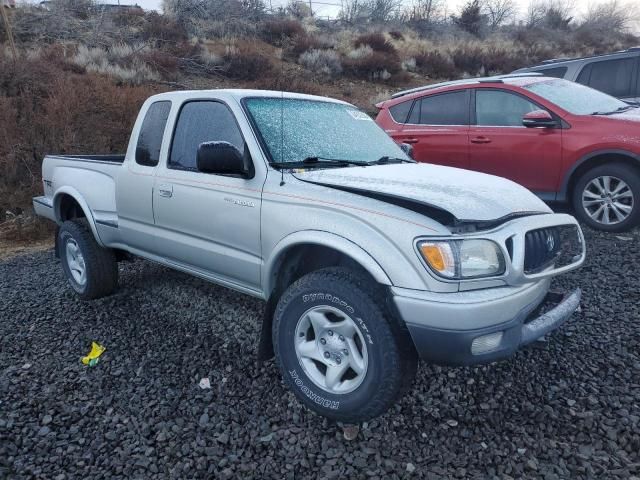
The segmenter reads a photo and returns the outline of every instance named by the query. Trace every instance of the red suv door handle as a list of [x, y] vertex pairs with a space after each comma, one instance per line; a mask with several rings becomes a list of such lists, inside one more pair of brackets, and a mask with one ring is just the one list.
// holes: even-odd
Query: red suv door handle
[[479, 136], [471, 139], [471, 143], [480, 144], [482, 144], [491, 143], [491, 139], [488, 138], [483, 136]]
[[419, 140], [415, 138], [408, 138], [410, 139], [406, 139], [402, 140], [402, 143], [413, 144], [419, 143], [418, 142]]

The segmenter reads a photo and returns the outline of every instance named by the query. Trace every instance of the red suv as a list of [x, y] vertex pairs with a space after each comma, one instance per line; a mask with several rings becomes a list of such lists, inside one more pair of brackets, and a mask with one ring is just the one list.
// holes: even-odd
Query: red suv
[[508, 178], [530, 189], [545, 201], [571, 202], [578, 217], [592, 227], [609, 231], [623, 231], [640, 224], [640, 108], [585, 86], [561, 79], [528, 74], [464, 80], [433, 85], [398, 93], [389, 100], [378, 104], [379, 112], [376, 121], [397, 142], [413, 145], [413, 159], [489, 173]]

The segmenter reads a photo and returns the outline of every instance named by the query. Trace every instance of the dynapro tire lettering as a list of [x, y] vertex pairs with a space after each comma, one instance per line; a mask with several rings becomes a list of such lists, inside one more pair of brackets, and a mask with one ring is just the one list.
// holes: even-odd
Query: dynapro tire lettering
[[303, 303], [312, 302], [318, 300], [322, 300], [333, 304], [338, 305], [346, 309], [349, 313], [353, 314], [355, 310], [351, 306], [342, 300], [338, 297], [330, 294], [324, 293], [315, 293], [311, 294], [307, 294], [303, 295]]
[[302, 381], [297, 374], [296, 370], [289, 371], [289, 372], [295, 383], [306, 396], [316, 403], [326, 408], [337, 410], [340, 402], [326, 399], [310, 390]]

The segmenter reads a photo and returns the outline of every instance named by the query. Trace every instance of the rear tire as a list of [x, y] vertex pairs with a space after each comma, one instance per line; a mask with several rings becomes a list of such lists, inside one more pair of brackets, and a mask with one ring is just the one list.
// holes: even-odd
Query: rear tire
[[378, 285], [356, 272], [345, 268], [331, 267], [307, 274], [289, 287], [278, 301], [274, 317], [273, 342], [276, 359], [286, 384], [304, 405], [317, 413], [331, 419], [348, 423], [362, 422], [384, 413], [410, 385], [416, 373], [417, 357], [407, 330], [389, 312], [384, 301], [386, 292]]
[[588, 171], [579, 178], [573, 190], [572, 201], [574, 212], [581, 221], [594, 229], [612, 232], [621, 232], [626, 231], [640, 224], [640, 170], [629, 165], [617, 163], [600, 165]]
[[118, 272], [116, 257], [113, 250], [101, 247], [96, 241], [86, 219], [76, 219], [69, 221], [65, 221], [60, 227], [58, 233], [58, 252], [64, 272], [73, 290], [84, 300], [97, 299], [111, 294], [117, 286]]

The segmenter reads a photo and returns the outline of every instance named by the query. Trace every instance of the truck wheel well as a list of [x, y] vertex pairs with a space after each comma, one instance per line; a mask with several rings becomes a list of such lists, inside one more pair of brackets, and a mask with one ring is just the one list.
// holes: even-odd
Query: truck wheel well
[[265, 307], [258, 350], [258, 360], [263, 361], [273, 357], [273, 347], [271, 337], [271, 333], [273, 317], [278, 300], [284, 291], [297, 280], [310, 272], [329, 267], [338, 266], [346, 267], [358, 272], [375, 283], [375, 279], [364, 267], [347, 255], [330, 247], [314, 244], [304, 244], [291, 247], [282, 254], [278, 260], [274, 269], [272, 280], [273, 287], [271, 291]]
[[591, 169], [607, 163], [613, 163], [613, 162], [632, 166], [640, 171], [640, 162], [630, 156], [620, 153], [603, 153], [603, 154], [592, 157], [580, 164], [572, 174], [568, 183], [567, 195], [566, 199], [571, 199], [573, 195], [573, 190], [577, 182], [581, 176]]
[[83, 210], [80, 205], [71, 195], [67, 194], [62, 194], [59, 200], [59, 205], [58, 210], [59, 220], [63, 222], [69, 220], [77, 218], [85, 218], [86, 216]]

